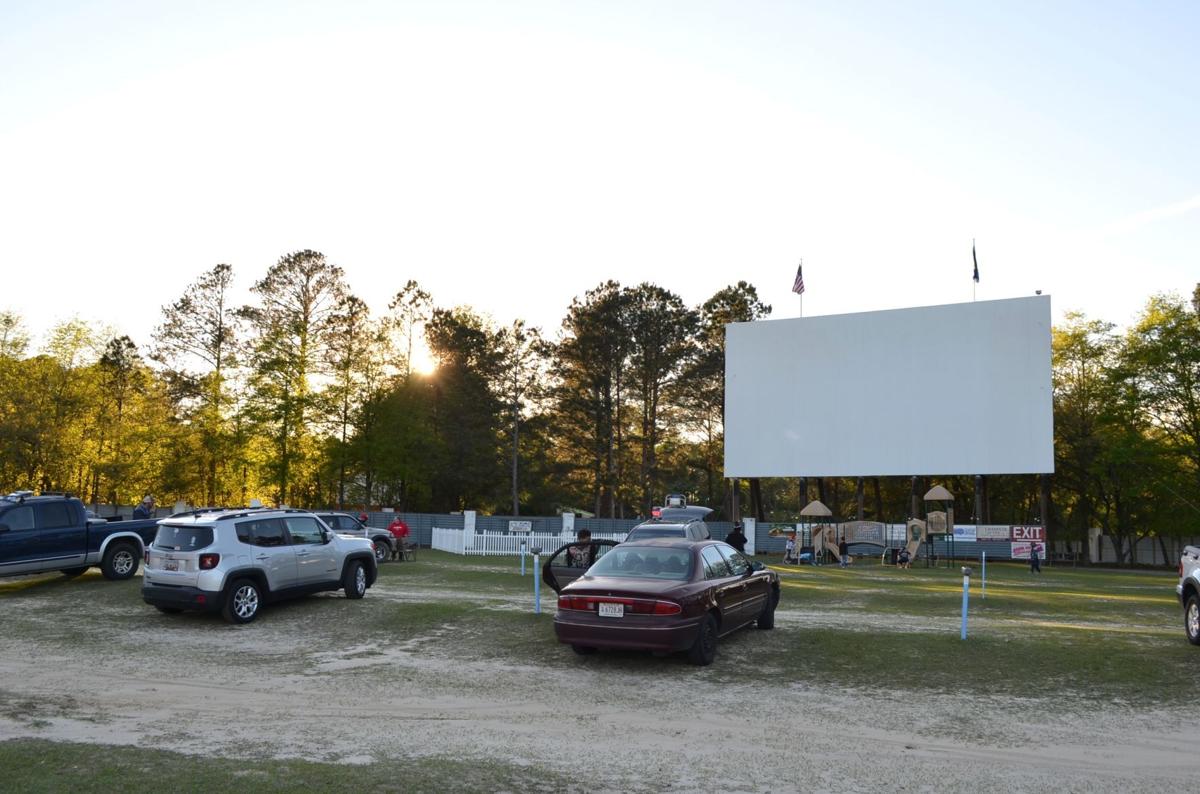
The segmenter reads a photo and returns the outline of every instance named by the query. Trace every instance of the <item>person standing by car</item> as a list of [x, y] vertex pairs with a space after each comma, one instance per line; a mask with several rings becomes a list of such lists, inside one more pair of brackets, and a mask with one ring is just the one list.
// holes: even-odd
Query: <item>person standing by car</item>
[[577, 533], [576, 543], [568, 547], [567, 555], [569, 567], [589, 568], [593, 561], [593, 556], [590, 529], [579, 529]]
[[154, 513], [154, 498], [150, 495], [146, 495], [138, 506], [133, 509], [132, 518], [136, 520], [141, 519], [149, 519], [153, 517]]
[[741, 522], [735, 522], [731, 531], [725, 538], [725, 542], [741, 553], [745, 553], [745, 546], [747, 538], [743, 530], [743, 526]]

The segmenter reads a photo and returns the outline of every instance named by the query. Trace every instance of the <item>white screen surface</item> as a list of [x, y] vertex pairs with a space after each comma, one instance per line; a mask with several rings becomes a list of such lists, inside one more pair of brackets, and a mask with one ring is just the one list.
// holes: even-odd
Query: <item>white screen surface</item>
[[1050, 473], [1054, 470], [1051, 377], [1051, 320], [1049, 296], [807, 318], [730, 324], [726, 328], [725, 476], [730, 477]]

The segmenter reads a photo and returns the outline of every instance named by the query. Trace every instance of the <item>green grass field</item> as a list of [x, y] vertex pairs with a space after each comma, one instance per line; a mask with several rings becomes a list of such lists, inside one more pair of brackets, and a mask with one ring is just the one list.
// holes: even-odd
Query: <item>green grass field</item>
[[[821, 612], [820, 625], [800, 626], [797, 639], [806, 662], [846, 686], [883, 685], [929, 690], [1113, 700], [1147, 703], [1171, 701], [1171, 685], [1188, 678], [1199, 656], [1183, 637], [1180, 611], [1174, 595], [1175, 576], [1167, 572], [1133, 572], [1046, 567], [1041, 575], [1031, 574], [1024, 564], [989, 564], [985, 599], [976, 563], [970, 587], [968, 640], [960, 641], [962, 578], [959, 567], [898, 569], [877, 566], [779, 568], [788, 604], [797, 602], [805, 612]], [[775, 654], [789, 657], [790, 649], [778, 648]]]

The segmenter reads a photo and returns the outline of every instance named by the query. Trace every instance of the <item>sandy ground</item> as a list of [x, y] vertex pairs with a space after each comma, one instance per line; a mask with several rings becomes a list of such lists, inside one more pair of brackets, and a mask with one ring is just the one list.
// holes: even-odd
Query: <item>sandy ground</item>
[[[443, 626], [397, 643], [370, 638], [344, 647], [310, 647], [285, 617], [264, 618], [246, 627], [226, 627], [204, 618], [164, 618], [150, 611], [143, 620], [121, 622], [111, 643], [47, 643], [23, 633], [0, 642], [0, 739], [30, 737], [148, 747], [234, 757], [299, 757], [354, 765], [385, 758], [432, 756], [492, 760], [549, 767], [579, 780], [577, 791], [1155, 791], [1191, 789], [1200, 770], [1194, 754], [1200, 735], [1188, 714], [1144, 711], [1127, 705], [1081, 705], [1059, 700], [832, 690], [813, 682], [782, 686], [756, 683], [751, 669], [737, 684], [718, 683], [703, 670], [670, 660], [639, 672], [616, 671], [597, 657], [556, 668], [457, 656]], [[396, 579], [382, 581], [367, 597], [403, 604], [419, 598]], [[717, 664], [737, 667], [755, 632], [723, 642]], [[39, 608], [36, 598], [6, 601], [9, 617]], [[781, 611], [778, 632], [800, 616]], [[501, 597], [491, 607], [511, 606]], [[104, 621], [104, 609], [89, 620]]]

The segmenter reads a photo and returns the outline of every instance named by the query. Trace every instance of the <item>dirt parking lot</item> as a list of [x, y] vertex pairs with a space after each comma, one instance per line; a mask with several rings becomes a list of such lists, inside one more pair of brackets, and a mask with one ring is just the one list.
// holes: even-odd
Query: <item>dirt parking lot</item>
[[[211, 616], [165, 616], [140, 602], [140, 577], [125, 583], [106, 582], [94, 571], [76, 579], [50, 575], [0, 581], [0, 741], [25, 737], [148, 748], [237, 759], [303, 759], [355, 766], [391, 760], [456, 760], [514, 769], [523, 789], [591, 791], [1156, 791], [1194, 788], [1197, 732], [1189, 693], [1192, 681], [1179, 681], [1179, 705], [1076, 697], [1035, 685], [1025, 694], [953, 685], [971, 671], [944, 668], [936, 657], [925, 660], [930, 678], [915, 686], [884, 669], [862, 682], [829, 665], [805, 663], [805, 632], [853, 620], [864, 644], [878, 631], [956, 631], [943, 622], [899, 624], [888, 615], [812, 610], [801, 587], [785, 591], [775, 631], [745, 630], [723, 641], [713, 667], [690, 667], [685, 660], [619, 652], [579, 658], [552, 638], [553, 599], [543, 591], [544, 614], [532, 615], [531, 581], [517, 577], [513, 560], [466, 560], [424, 552], [416, 563], [390, 563], [362, 602], [331, 593], [266, 608], [255, 623], [234, 628]], [[444, 790], [496, 790], [504, 785], [450, 780]]]

